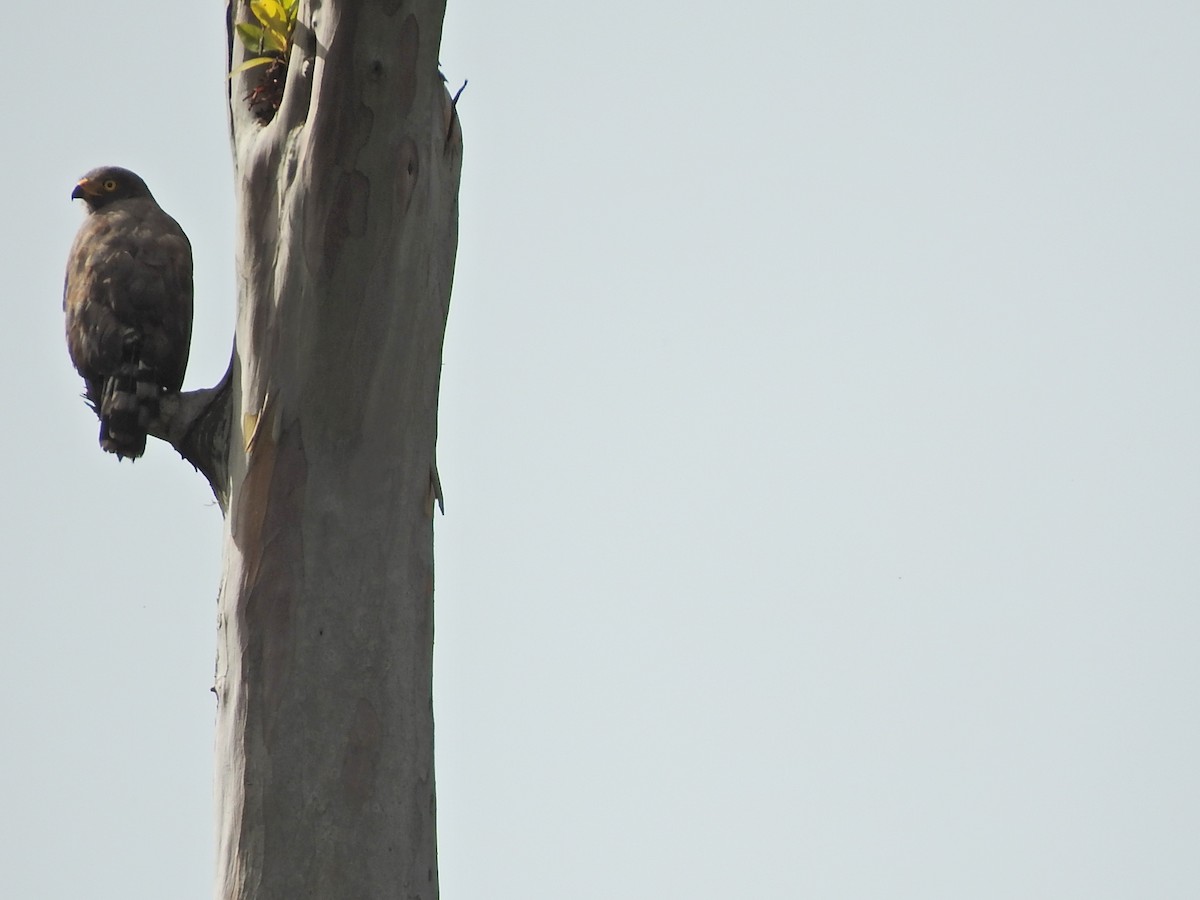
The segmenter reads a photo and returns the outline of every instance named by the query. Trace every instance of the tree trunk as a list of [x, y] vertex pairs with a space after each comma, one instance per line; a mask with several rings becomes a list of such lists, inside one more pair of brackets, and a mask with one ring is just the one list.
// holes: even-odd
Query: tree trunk
[[[355, 900], [437, 898], [432, 699], [433, 581], [432, 516], [440, 495], [434, 458], [441, 351], [456, 250], [461, 138], [454, 106], [439, 77], [438, 58], [444, 3], [402, 0], [303, 0], [279, 110], [264, 126], [247, 101], [257, 69], [230, 81], [230, 108], [238, 199], [238, 320], [233, 360], [222, 386], [180, 398], [156, 429], [208, 476], [225, 512], [225, 555], [218, 621], [216, 778], [218, 811], [218, 898]], [[249, 17], [239, 0], [230, 0], [231, 68], [243, 55], [232, 39], [232, 23]]]

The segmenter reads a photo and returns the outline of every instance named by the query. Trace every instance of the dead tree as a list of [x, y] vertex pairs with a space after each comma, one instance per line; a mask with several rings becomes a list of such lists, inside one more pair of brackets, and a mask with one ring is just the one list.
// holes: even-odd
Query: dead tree
[[[225, 536], [216, 673], [218, 848], [217, 896], [220, 900], [318, 898], [437, 898], [432, 697], [433, 512], [441, 497], [434, 457], [442, 344], [457, 245], [457, 198], [462, 146], [455, 106], [439, 75], [438, 54], [445, 3], [432, 0], [304, 0], [283, 61], [237, 74], [228, 83], [237, 194], [238, 314], [230, 371], [218, 387], [168, 398], [153, 433], [170, 442], [208, 478], [224, 512]], [[248, 54], [235, 39], [235, 24], [252, 20], [246, 0], [228, 0], [230, 69]]]

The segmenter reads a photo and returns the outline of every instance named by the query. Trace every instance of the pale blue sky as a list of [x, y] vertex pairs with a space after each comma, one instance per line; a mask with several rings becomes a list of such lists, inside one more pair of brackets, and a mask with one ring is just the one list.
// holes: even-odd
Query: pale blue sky
[[[1200, 6], [1183, 2], [633, 3], [450, 4], [441, 59], [452, 84], [471, 79], [460, 105], [466, 138], [460, 255], [445, 356], [439, 456], [449, 515], [437, 521], [437, 703], [441, 878], [445, 900], [1197, 898], [1200, 894], [1200, 401], [1200, 178]], [[0, 330], [0, 376], [9, 388], [0, 464], [10, 477], [0, 561], [6, 634], [0, 763], [0, 896], [34, 900], [195, 900], [212, 896], [211, 694], [221, 521], [201, 478], [158, 442], [135, 467], [101, 454], [60, 334], [62, 263], [83, 211], [67, 199], [75, 178], [93, 165], [118, 162], [141, 173], [196, 247], [197, 319], [188, 387], [213, 384], [227, 361], [233, 322], [231, 171], [224, 113], [221, 4], [63, 4], [13, 7], [0, 87], [4, 120], [6, 327]]]

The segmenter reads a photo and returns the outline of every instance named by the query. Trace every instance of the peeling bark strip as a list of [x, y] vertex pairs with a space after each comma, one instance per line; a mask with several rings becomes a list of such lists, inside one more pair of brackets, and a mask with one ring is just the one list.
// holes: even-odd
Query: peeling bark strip
[[[441, 493], [434, 458], [441, 352], [456, 252], [461, 131], [437, 67], [444, 3], [409, 0], [302, 0], [281, 106], [267, 125], [259, 123], [238, 76], [228, 86], [238, 194], [238, 325], [231, 370], [218, 388], [179, 397], [155, 430], [206, 474], [226, 513], [225, 563], [220, 596], [217, 689], [218, 900], [437, 898], [432, 699], [433, 581], [432, 515]], [[240, 0], [228, 0], [230, 68], [243, 54], [231, 27], [246, 16]]]

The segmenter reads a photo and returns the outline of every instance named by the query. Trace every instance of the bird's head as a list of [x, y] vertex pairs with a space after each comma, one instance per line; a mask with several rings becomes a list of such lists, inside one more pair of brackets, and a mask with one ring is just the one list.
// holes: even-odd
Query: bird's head
[[77, 183], [71, 195], [72, 199], [83, 199], [91, 211], [95, 211], [115, 201], [139, 197], [151, 197], [150, 191], [144, 181], [132, 171], [120, 167], [106, 166], [94, 169], [85, 174]]

